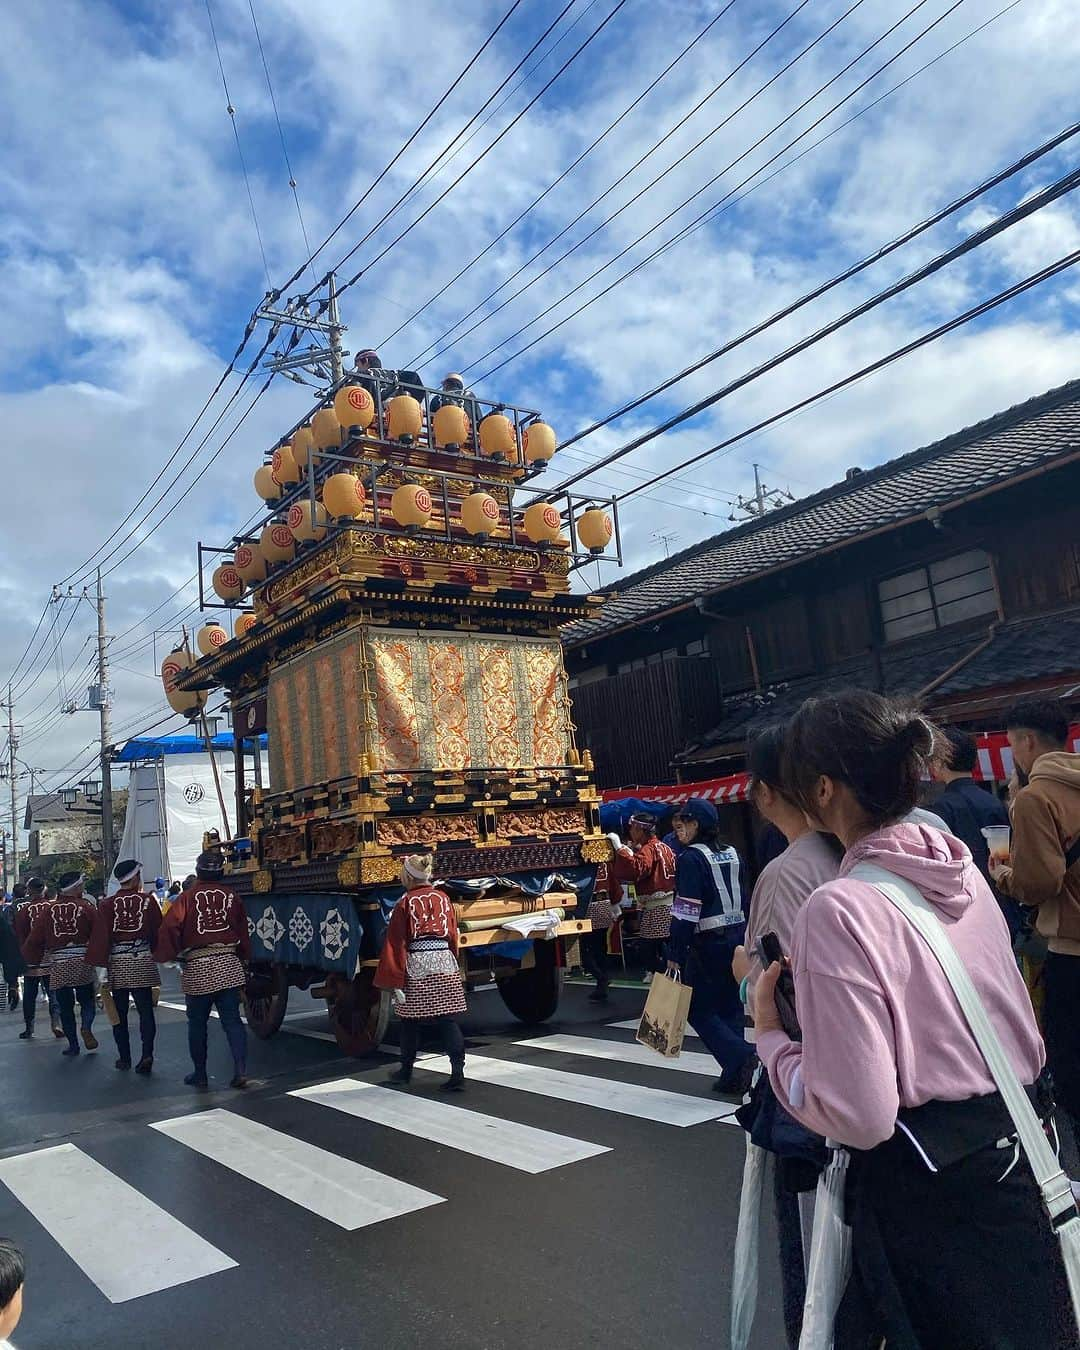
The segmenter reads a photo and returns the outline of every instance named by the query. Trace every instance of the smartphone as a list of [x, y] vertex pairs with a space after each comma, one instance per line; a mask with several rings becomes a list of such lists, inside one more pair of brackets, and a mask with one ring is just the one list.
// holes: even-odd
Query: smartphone
[[775, 1002], [782, 1026], [792, 1040], [802, 1041], [802, 1034], [796, 1010], [794, 978], [789, 964], [784, 957], [779, 939], [774, 931], [763, 935], [757, 944], [758, 954], [763, 970], [767, 968], [774, 962], [778, 962], [782, 968], [775, 990]]

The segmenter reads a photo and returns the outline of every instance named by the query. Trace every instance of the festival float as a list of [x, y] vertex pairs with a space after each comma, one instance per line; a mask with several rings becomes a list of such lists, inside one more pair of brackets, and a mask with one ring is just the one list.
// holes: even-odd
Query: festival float
[[[558, 1006], [567, 941], [588, 930], [587, 905], [610, 847], [602, 833], [589, 753], [578, 753], [558, 629], [597, 610], [602, 598], [570, 589], [575, 571], [597, 558], [622, 561], [615, 503], [538, 490], [533, 482], [557, 452], [556, 432], [535, 412], [469, 397], [458, 401], [416, 385], [403, 392], [382, 372], [337, 385], [264, 459], [253, 478], [266, 510], [255, 528], [222, 546], [199, 543], [200, 603], [205, 611], [233, 611], [225, 620], [211, 619], [165, 659], [162, 674], [171, 707], [201, 719], [210, 689], [224, 689], [235, 735], [236, 828], [220, 840], [230, 883], [245, 900], [253, 946], [246, 996], [249, 1025], [262, 1038], [279, 1030], [293, 988], [325, 1000], [337, 1042], [348, 1055], [376, 1049], [386, 1029], [390, 1001], [372, 983], [405, 854], [433, 852], [436, 877], [458, 907], [461, 971], [468, 987], [495, 982], [510, 1013], [529, 1024], [549, 1018]], [[268, 735], [269, 785], [245, 781], [245, 742]]]

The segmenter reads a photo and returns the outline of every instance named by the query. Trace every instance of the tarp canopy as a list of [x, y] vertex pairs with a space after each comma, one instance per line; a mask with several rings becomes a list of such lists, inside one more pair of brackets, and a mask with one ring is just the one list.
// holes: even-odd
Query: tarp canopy
[[[128, 763], [157, 759], [167, 755], [206, 753], [206, 739], [194, 734], [181, 733], [157, 737], [133, 738], [113, 755], [113, 763]], [[227, 731], [219, 733], [212, 738], [211, 743], [215, 751], [231, 752], [234, 745], [233, 732]], [[267, 738], [265, 733], [258, 738], [262, 750], [267, 748]]]

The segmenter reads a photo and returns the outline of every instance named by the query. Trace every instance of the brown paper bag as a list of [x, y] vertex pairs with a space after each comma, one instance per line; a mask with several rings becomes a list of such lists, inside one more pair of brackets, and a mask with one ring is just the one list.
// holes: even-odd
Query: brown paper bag
[[680, 1054], [684, 1037], [692, 994], [691, 987], [657, 972], [651, 981], [649, 992], [636, 1034], [636, 1040], [664, 1057], [676, 1057]]
[[100, 990], [102, 1005], [111, 1026], [116, 1027], [119, 1023], [119, 1018], [112, 993], [108, 986], [102, 986]]

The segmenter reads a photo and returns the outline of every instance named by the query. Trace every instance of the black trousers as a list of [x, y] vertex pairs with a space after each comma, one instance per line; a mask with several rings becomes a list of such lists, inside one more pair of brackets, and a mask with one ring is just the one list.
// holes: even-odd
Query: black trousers
[[84, 1031], [89, 1031], [92, 1027], [96, 1010], [95, 989], [94, 984], [90, 983], [76, 987], [67, 987], [56, 990], [55, 995], [59, 1007], [60, 1021], [72, 1049], [78, 1049], [78, 1037], [74, 1011], [76, 998], [79, 1004], [81, 1025]]
[[49, 975], [39, 976], [25, 975], [23, 982], [23, 1012], [25, 1025], [28, 1030], [32, 1030], [34, 1025], [39, 991], [43, 991], [47, 994], [50, 1017], [57, 1015], [56, 996], [51, 993], [49, 985]]
[[129, 995], [138, 1013], [142, 1058], [148, 1059], [153, 1057], [156, 1034], [156, 1020], [153, 1002], [153, 990], [149, 987], [132, 989], [113, 989], [112, 994], [119, 1022], [112, 1030], [119, 1057], [122, 1061], [130, 1063], [131, 1057], [129, 1022]]
[[662, 972], [666, 969], [667, 959], [667, 939], [646, 939], [638, 938], [637, 942], [640, 949], [642, 962], [646, 971]]
[[1053, 1078], [1055, 1094], [1059, 1109], [1064, 1110], [1074, 1123], [1080, 1125], [1080, 957], [1049, 952], [1044, 967], [1044, 1024], [1048, 1066]]
[[597, 981], [598, 986], [602, 988], [607, 986], [610, 978], [607, 969], [607, 930], [594, 930], [583, 935], [580, 940], [580, 946], [582, 966], [585, 972]]
[[399, 1020], [400, 1034], [400, 1060], [403, 1069], [411, 1071], [419, 1046], [421, 1028], [433, 1028], [438, 1030], [443, 1048], [449, 1058], [453, 1072], [458, 1073], [463, 1071], [465, 1059], [465, 1042], [463, 1033], [455, 1017], [448, 1015], [429, 1020], [403, 1018]]

